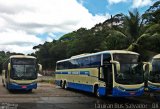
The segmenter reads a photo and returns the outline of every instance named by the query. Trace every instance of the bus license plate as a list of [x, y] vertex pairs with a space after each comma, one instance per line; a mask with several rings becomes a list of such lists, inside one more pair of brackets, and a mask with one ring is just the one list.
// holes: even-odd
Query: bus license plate
[[135, 95], [135, 92], [132, 92], [129, 94], [134, 95]]
[[23, 89], [27, 88], [27, 86], [22, 86]]

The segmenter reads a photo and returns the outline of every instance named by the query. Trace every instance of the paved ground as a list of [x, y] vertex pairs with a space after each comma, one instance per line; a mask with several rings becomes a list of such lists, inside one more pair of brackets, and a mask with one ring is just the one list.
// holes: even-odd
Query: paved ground
[[[113, 108], [122, 109], [127, 108], [127, 109], [131, 108], [129, 109], [135, 108], [132, 106], [141, 106], [145, 107], [142, 109], [146, 109], [154, 106], [154, 109], [159, 109], [160, 107], [160, 105], [157, 105], [159, 101], [154, 98], [155, 97], [145, 96], [139, 97], [119, 98], [115, 98], [111, 97], [105, 98], [97, 98], [92, 94], [78, 91], [72, 90], [66, 90], [60, 88], [60, 87], [53, 85], [55, 84], [43, 83], [38, 83], [38, 89], [34, 90], [30, 93], [24, 92], [18, 92], [20, 91], [12, 92], [12, 93], [7, 90], [3, 87], [1, 81], [0, 83], [0, 109], [6, 109], [2, 107], [14, 107], [20, 109], [29, 109], [27, 108], [34, 109], [76, 109], [115, 109]], [[158, 108], [155, 107], [158, 106]]]

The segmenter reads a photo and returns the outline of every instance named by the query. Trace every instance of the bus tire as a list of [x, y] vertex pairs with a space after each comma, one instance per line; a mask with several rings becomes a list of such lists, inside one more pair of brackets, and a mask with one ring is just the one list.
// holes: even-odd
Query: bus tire
[[94, 88], [94, 93], [96, 97], [101, 97], [98, 90], [98, 85], [95, 85]]
[[60, 82], [60, 87], [62, 87], [62, 79]]
[[2, 82], [4, 88], [5, 87], [4, 80], [2, 78]]
[[11, 89], [6, 89], [11, 93], [14, 91]]
[[154, 96], [155, 100], [160, 101], [160, 96]]
[[65, 85], [64, 81], [62, 81], [61, 88], [64, 89], [64, 83]]
[[27, 90], [28, 93], [31, 93], [32, 91], [32, 89]]
[[63, 83], [63, 84], [62, 88], [65, 89], [67, 89], [67, 85], [65, 80]]
[[6, 83], [6, 89], [9, 90], [8, 85], [8, 83]]
[[67, 89], [67, 82], [65, 80], [64, 89]]

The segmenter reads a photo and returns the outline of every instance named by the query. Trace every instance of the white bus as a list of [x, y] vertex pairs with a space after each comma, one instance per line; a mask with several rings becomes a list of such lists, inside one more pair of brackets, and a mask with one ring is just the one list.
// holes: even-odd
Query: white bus
[[144, 78], [143, 65], [140, 61], [138, 53], [128, 51], [120, 50], [112, 50], [110, 51], [105, 51], [94, 53], [89, 54], [85, 54], [74, 56], [68, 59], [58, 61], [57, 63], [56, 72], [56, 81], [55, 79], [56, 84], [62, 87], [63, 88], [71, 88], [79, 90], [81, 90], [94, 93], [98, 96], [139, 96], [143, 94], [144, 92]]
[[36, 89], [37, 87], [37, 80], [38, 71], [40, 71], [42, 70], [42, 66], [39, 64], [37, 64], [37, 60], [36, 58], [32, 56], [20, 55], [15, 55], [11, 56], [5, 61], [3, 65], [2, 78], [2, 82], [5, 87], [9, 90], [16, 90], [14, 89], [23, 90], [32, 91], [32, 89]]
[[160, 91], [160, 54], [159, 54], [155, 56], [154, 56], [151, 62], [151, 66], [152, 65], [149, 69], [149, 74], [147, 75], [148, 77], [148, 85], [147, 83], [148, 87], [148, 90], [152, 92], [156, 91]]

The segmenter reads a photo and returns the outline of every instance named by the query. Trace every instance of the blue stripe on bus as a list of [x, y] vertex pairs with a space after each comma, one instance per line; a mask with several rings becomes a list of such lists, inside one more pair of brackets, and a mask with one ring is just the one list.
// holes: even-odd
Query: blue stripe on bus
[[[7, 83], [7, 88], [10, 89], [14, 89], [23, 90], [21, 89], [25, 90], [36, 89], [37, 87], [37, 83], [33, 83], [26, 85], [21, 85], [14, 83], [9, 83], [8, 85]], [[22, 86], [26, 86], [26, 88], [22, 88]]]
[[106, 94], [106, 87], [99, 87], [98, 90], [100, 96], [105, 96]]
[[82, 90], [88, 92], [93, 92], [93, 85], [83, 84], [78, 83], [68, 82], [67, 85], [68, 83], [67, 87], [75, 89]]
[[89, 71], [80, 71], [80, 75], [89, 75], [90, 74]]
[[68, 74], [68, 72], [61, 72], [61, 74]]
[[144, 94], [144, 88], [141, 88], [137, 90], [133, 91], [124, 91], [117, 88], [113, 88], [112, 92], [112, 96], [140, 96]]
[[[139, 96], [143, 95], [144, 91], [144, 88], [142, 87], [134, 91], [124, 91], [117, 88], [113, 88], [112, 92], [112, 96]], [[70, 88], [71, 88], [84, 91], [88, 92], [92, 92], [93, 93], [94, 86], [92, 85], [79, 83], [67, 82], [67, 87]], [[107, 91], [106, 87], [100, 87], [99, 86], [98, 91], [100, 95], [101, 96], [105, 96]], [[56, 84], [59, 85], [60, 85], [60, 80], [56, 80]]]
[[61, 72], [55, 72], [55, 74], [61, 74]]
[[55, 72], [55, 74], [67, 74], [80, 75], [90, 75], [90, 72], [88, 71], [79, 71], [81, 72], [77, 71], [72, 71], [74, 72]]
[[[92, 92], [93, 94], [93, 87], [94, 89], [93, 85], [83, 84], [79, 83], [67, 82], [67, 87], [70, 88], [71, 88], [84, 91], [88, 92]], [[106, 88], [104, 87], [99, 87], [98, 91], [99, 91], [100, 96], [105, 96], [106, 92]], [[60, 85], [61, 80], [55, 80], [55, 82], [59, 87]]]
[[148, 85], [149, 92], [150, 90], [151, 92], [154, 91], [159, 91], [160, 89], [160, 87], [159, 87], [152, 85]]

